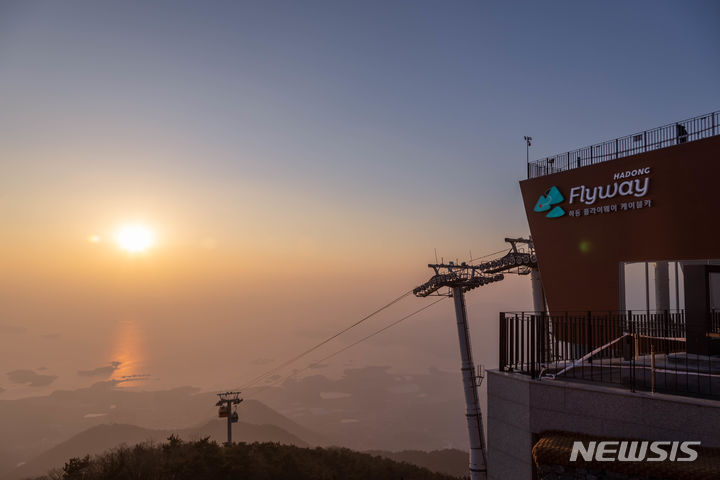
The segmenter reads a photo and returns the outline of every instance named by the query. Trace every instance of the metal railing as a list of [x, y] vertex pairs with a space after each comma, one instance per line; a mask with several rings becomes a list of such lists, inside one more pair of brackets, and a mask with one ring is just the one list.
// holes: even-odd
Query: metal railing
[[720, 134], [720, 110], [712, 113], [696, 117], [660, 127], [582, 148], [576, 150], [529, 162], [527, 166], [527, 172], [528, 178], [534, 178], [628, 156], [714, 136]]
[[[612, 384], [636, 391], [654, 391], [694, 396], [720, 398], [720, 358], [709, 355], [687, 354], [685, 315], [684, 311], [628, 311], [624, 312], [570, 312], [554, 313], [516, 312], [500, 314], [499, 365], [500, 370], [528, 375], [536, 379], [548, 378]], [[713, 314], [713, 319], [720, 319], [720, 315]]]

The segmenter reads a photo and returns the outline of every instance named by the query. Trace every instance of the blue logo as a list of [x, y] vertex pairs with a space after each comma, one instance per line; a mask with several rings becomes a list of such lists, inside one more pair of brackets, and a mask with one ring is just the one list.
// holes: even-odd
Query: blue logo
[[534, 212], [544, 212], [549, 211], [546, 215], [547, 218], [556, 218], [564, 216], [567, 213], [559, 206], [554, 206], [564, 201], [564, 197], [560, 192], [557, 187], [553, 186], [540, 196], [534, 208]]

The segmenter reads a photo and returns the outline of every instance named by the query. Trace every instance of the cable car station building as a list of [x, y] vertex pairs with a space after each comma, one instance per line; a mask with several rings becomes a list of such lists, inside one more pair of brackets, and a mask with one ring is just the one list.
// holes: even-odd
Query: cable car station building
[[[720, 447], [720, 196], [720, 112], [716, 112], [528, 163], [528, 178], [520, 184], [546, 304], [531, 312], [500, 313], [499, 370], [488, 372], [488, 479], [538, 479], [540, 459], [546, 458], [558, 430], [567, 438], [628, 439], [702, 442], [702, 448]], [[679, 478], [673, 464], [641, 462], [657, 478]], [[604, 465], [626, 473], [624, 462]], [[701, 466], [678, 465], [688, 471]], [[707, 478], [720, 478], [720, 469]], [[705, 478], [699, 469], [692, 478]]]

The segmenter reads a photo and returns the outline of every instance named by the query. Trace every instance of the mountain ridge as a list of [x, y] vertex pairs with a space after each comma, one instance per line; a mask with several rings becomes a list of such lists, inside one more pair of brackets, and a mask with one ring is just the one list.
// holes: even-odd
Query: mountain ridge
[[[128, 424], [106, 424], [96, 425], [75, 435], [69, 439], [32, 458], [15, 468], [7, 471], [0, 477], [3, 480], [14, 480], [43, 474], [51, 469], [61, 467], [69, 458], [100, 454], [105, 451], [123, 445], [131, 446], [148, 442], [155, 443], [164, 441], [172, 435], [185, 440], [197, 440], [207, 437], [215, 441], [224, 442], [226, 433], [226, 420], [211, 420], [200, 428], [155, 430]], [[307, 442], [275, 425], [261, 425], [239, 422], [233, 425], [233, 440], [239, 442], [271, 442], [304, 447], [310, 446]]]

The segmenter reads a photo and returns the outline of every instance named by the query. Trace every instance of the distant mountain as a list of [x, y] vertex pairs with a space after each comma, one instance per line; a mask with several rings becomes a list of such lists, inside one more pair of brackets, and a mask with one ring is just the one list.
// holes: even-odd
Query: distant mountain
[[[339, 445], [361, 451], [366, 450], [398, 451], [403, 449], [428, 451], [452, 448], [467, 449], [467, 439], [461, 381], [458, 373], [431, 369], [426, 373], [399, 375], [384, 367], [347, 369], [339, 379], [316, 375], [286, 381], [278, 386], [245, 391], [243, 395], [256, 396], [262, 400], [247, 400], [238, 406], [239, 421], [249, 425], [274, 425], [311, 446]], [[217, 417], [216, 394], [189, 387], [150, 391], [120, 386], [110, 380], [77, 390], [57, 391], [49, 395], [13, 400], [0, 400], [0, 479], [20, 462], [28, 462], [73, 437], [98, 425], [113, 424], [132, 425], [150, 430], [164, 432], [202, 428]]]
[[[145, 442], [161, 443], [173, 434], [184, 440], [193, 441], [207, 437], [221, 443], [225, 441], [227, 433], [226, 420], [212, 420], [202, 427], [178, 430], [151, 430], [132, 425], [120, 424], [99, 425], [84, 431], [40, 454], [19, 467], [13, 468], [0, 477], [3, 480], [13, 480], [41, 475], [53, 468], [61, 468], [69, 458], [98, 454], [121, 445], [131, 446]], [[233, 442], [272, 442], [303, 447], [309, 446], [305, 441], [279, 427], [272, 425], [257, 425], [240, 422], [233, 425]]]
[[[157, 391], [145, 391], [117, 387], [114, 382], [99, 382], [88, 388], [66, 391], [57, 391], [49, 395], [13, 400], [0, 400], [0, 478], [19, 463], [28, 461], [78, 434], [98, 425], [115, 423], [140, 426], [147, 429], [164, 431], [205, 427], [212, 418], [217, 418], [216, 395], [211, 392], [203, 392], [196, 388], [186, 387]], [[239, 420], [247, 424], [260, 425], [274, 425], [311, 445], [327, 445], [331, 443], [326, 437], [298, 424], [256, 400], [247, 400], [238, 406]]]
[[52, 468], [62, 467], [67, 459], [76, 456], [91, 455], [98, 454], [113, 447], [123, 444], [132, 445], [146, 441], [158, 441], [163, 440], [163, 432], [150, 430], [130, 425], [101, 425], [89, 429], [54, 447], [18, 467], [7, 472], [2, 476], [2, 480], [8, 480], [40, 475], [45, 473]]
[[291, 434], [302, 439], [311, 446], [330, 446], [333, 442], [327, 437], [316, 432], [308, 428], [302, 426], [264, 404], [258, 401], [250, 399], [245, 401], [239, 405], [237, 410], [239, 421], [251, 424], [267, 426], [274, 425]]
[[[309, 447], [308, 443], [296, 436], [275, 425], [259, 425], [240, 422], [233, 425], [232, 429], [233, 441], [246, 443], [257, 442], [272, 442], [303, 447]], [[207, 437], [220, 443], [226, 441], [227, 435], [227, 426], [226, 421], [218, 419], [212, 421], [200, 428], [182, 430], [173, 432], [166, 431], [164, 439], [168, 437], [173, 433], [177, 434], [180, 438], [190, 440], [195, 440]]]
[[415, 450], [409, 450], [397, 452], [379, 451], [371, 451], [363, 452], [370, 454], [387, 458], [399, 462], [404, 462], [419, 466], [435, 472], [443, 473], [457, 477], [468, 476], [469, 460], [469, 456], [468, 452], [455, 449], [445, 449], [427, 452]]
[[[233, 480], [239, 478], [246, 480], [288, 479], [297, 480], [337, 479], [350, 480], [395, 480], [399, 479], [416, 480], [452, 480], [456, 477], [435, 473], [417, 466], [340, 448], [317, 448], [311, 449], [273, 443], [239, 443], [227, 448], [205, 440], [186, 442], [173, 438], [161, 445], [142, 444], [135, 447], [120, 447], [107, 452], [100, 456], [78, 456], [66, 460], [61, 473], [63, 478], [71, 480], [99, 480], [111, 478], [149, 478], [183, 480]], [[58, 477], [54, 474], [39, 478], [43, 480]]]

